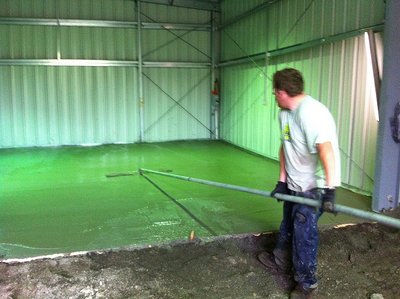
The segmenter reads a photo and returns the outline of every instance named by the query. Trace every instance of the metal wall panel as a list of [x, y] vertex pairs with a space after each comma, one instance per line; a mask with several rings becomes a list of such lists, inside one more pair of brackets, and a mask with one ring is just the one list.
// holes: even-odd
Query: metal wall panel
[[[143, 70], [144, 76], [144, 141], [150, 142], [159, 141], [195, 139], [210, 139], [210, 90], [211, 74], [209, 69], [146, 68]], [[186, 30], [169, 29], [168, 25], [161, 29], [145, 30], [142, 39], [142, 57], [144, 61], [175, 62], [211, 62], [211, 56], [210, 31]], [[187, 24], [210, 24], [211, 20], [210, 12], [199, 10], [146, 3], [141, 3], [141, 14], [142, 22], [176, 23]]]
[[[235, 45], [227, 35], [221, 34], [222, 42], [222, 61], [238, 57], [259, 53], [259, 43], [264, 43], [264, 51], [269, 51], [294, 45], [308, 41], [383, 23], [384, 19], [384, 2], [380, 0], [372, 0], [367, 2], [362, 0], [281, 0], [233, 24], [222, 29], [234, 38], [238, 45]], [[225, 22], [244, 13], [249, 5], [249, 10], [257, 5], [256, 1], [226, 1], [221, 2], [222, 18]], [[238, 46], [244, 49], [246, 53], [239, 53]], [[252, 2], [246, 5], [242, 2]]]
[[44, 17], [53, 18], [57, 15], [55, 7], [55, 1], [49, 0], [38, 1], [32, 0], [0, 0], [0, 16], [7, 17], [35, 17], [40, 18]]
[[244, 148], [265, 156], [273, 158], [277, 158], [279, 143], [279, 130], [277, 118], [277, 109], [274, 100], [271, 96], [266, 97], [265, 93], [267, 81], [264, 74], [264, 68], [260, 70], [250, 63], [238, 66], [224, 68], [222, 72], [222, 78], [223, 78], [221, 90], [222, 103], [221, 118], [222, 122], [221, 127], [221, 135], [225, 140]]
[[243, 13], [255, 8], [256, 7], [267, 2], [264, 0], [254, 0], [250, 1], [236, 0], [221, 0], [221, 6], [223, 10], [222, 13], [222, 23], [225, 23], [242, 14]]
[[[161, 29], [146, 30], [142, 38], [142, 43], [143, 47], [142, 54], [144, 60], [157, 61], [201, 62], [211, 62], [210, 31], [182, 30], [170, 29], [167, 24]], [[211, 18], [210, 13], [206, 11], [162, 5], [158, 5], [147, 3], [142, 3], [141, 12], [142, 22], [150, 22], [167, 23], [171, 22], [185, 24], [202, 24], [207, 25], [211, 24]]]
[[[127, 143], [140, 141], [139, 76], [137, 66], [139, 45], [142, 45], [143, 63], [154, 63], [158, 68], [143, 68], [144, 78], [144, 131], [143, 141], [160, 141], [180, 139], [197, 139], [210, 138], [210, 94], [211, 72], [206, 66], [211, 60], [210, 29], [211, 13], [207, 11], [142, 3], [141, 21], [151, 23], [157, 22], [207, 25], [200, 29], [194, 25], [186, 30], [171, 29], [167, 24], [162, 24], [161, 29], [142, 29], [142, 44], [137, 39], [137, 29], [113, 22], [109, 23], [102, 21], [137, 21], [136, 1], [100, 0], [85, 0], [81, 1], [65, 0], [56, 1], [36, 0], [0, 0], [0, 17], [16, 18], [9, 22], [18, 21], [22, 18], [29, 18], [29, 25], [0, 25], [0, 39], [7, 42], [0, 45], [0, 59], [4, 59], [1, 68], [1, 119], [2, 131], [0, 147], [10, 147], [110, 143], [118, 142]], [[48, 66], [49, 61], [42, 61], [38, 59], [53, 59], [58, 62], [70, 63], [66, 59], [76, 59], [75, 67]], [[72, 26], [49, 23], [47, 19], [77, 20]], [[181, 108], [150, 80], [153, 80], [180, 102], [186, 109]], [[189, 62], [185, 69], [170, 68], [176, 62]], [[90, 23], [78, 20], [97, 20], [94, 26], [86, 26]], [[109, 66], [108, 61], [120, 67]]]
[[62, 17], [74, 19], [92, 19], [111, 20], [128, 21], [132, 21], [136, 20], [135, 1], [117, 0], [82, 0], [78, 1], [64, 0], [54, 1], [58, 2], [60, 14]]
[[145, 74], [144, 83], [145, 127], [144, 134], [146, 142], [174, 140], [197, 139], [210, 139], [210, 71], [206, 69], [177, 69], [173, 68], [161, 69], [155, 69], [151, 68], [143, 70]]
[[[342, 180], [345, 185], [363, 192], [372, 193], [373, 183], [375, 148], [378, 122], [375, 115], [376, 105], [376, 97], [371, 74], [367, 67], [367, 54], [363, 35], [337, 42], [271, 58], [266, 62], [262, 60], [250, 61], [249, 55], [260, 53], [260, 40], [264, 42], [264, 52], [297, 44], [382, 23], [384, 8], [382, 1], [369, 1], [367, 6], [365, 1], [355, 0], [340, 1], [308, 0], [289, 1], [283, 0], [271, 5], [265, 10], [267, 25], [261, 16], [264, 12], [256, 12], [223, 29], [232, 37], [222, 32], [222, 61], [242, 57], [247, 57], [248, 64], [224, 67], [222, 71], [221, 117], [221, 137], [234, 144], [269, 157], [278, 158], [279, 136], [277, 110], [272, 94], [271, 77], [276, 70], [289, 66], [298, 68], [303, 72], [306, 82], [306, 92], [325, 103], [331, 110], [337, 122], [342, 162]], [[222, 6], [223, 20], [229, 20], [243, 13], [239, 2], [223, 1]], [[266, 28], [259, 31], [254, 31], [253, 28]]]
[[0, 0], [0, 16], [5, 17], [45, 18], [87, 19], [101, 20], [136, 21], [135, 1], [115, 0], [81, 0], [77, 1], [65, 0], [8, 0]]
[[0, 137], [0, 147], [14, 147], [114, 143], [132, 143], [138, 140], [137, 72], [134, 68], [111, 67], [55, 67], [25, 66], [11, 67], [1, 66], [0, 71], [0, 127], [2, 131]]
[[60, 58], [65, 59], [90, 59], [113, 60], [137, 60], [137, 36], [136, 29], [106, 28], [100, 28], [86, 27], [82, 28], [78, 27], [62, 27], [60, 30]]
[[[139, 137], [138, 114], [138, 84], [137, 69], [133, 67], [60, 67], [38, 66], [1, 66], [0, 111], [2, 132], [0, 139], [0, 147], [12, 147], [111, 143], [128, 143], [137, 142]], [[85, 59], [114, 60], [137, 60], [137, 52], [136, 29], [124, 28], [73, 27], [55, 26], [42, 26], [33, 22], [32, 25], [0, 25], [0, 58], [7, 59]], [[91, 19], [95, 20], [136, 21], [135, 1], [95, 0], [74, 1], [0, 0], [0, 17], [31, 18]]]
[[63, 59], [92, 59], [115, 60], [137, 60], [137, 50], [136, 31], [135, 29], [79, 27], [58, 27], [36, 26], [6, 25], [0, 27], [0, 40], [5, 42], [0, 46], [0, 58], [9, 59], [56, 59], [57, 57]]
[[53, 59], [57, 58], [57, 31], [55, 27], [27, 26], [5, 25], [0, 26], [0, 39], [1, 43], [0, 48], [0, 58], [9, 59], [46, 59], [44, 58]]
[[261, 10], [261, 11], [252, 15], [251, 18], [245, 18], [227, 27], [222, 28], [221, 32], [222, 44], [222, 60], [226, 60], [234, 58], [241, 57], [266, 51], [266, 39], [267, 15], [265, 10]]
[[147, 3], [143, 2], [141, 5], [142, 22], [174, 23], [181, 23], [204, 24], [209, 24], [211, 21], [210, 12], [206, 11], [187, 8]]
[[210, 32], [190, 31], [173, 30], [169, 31], [164, 29], [165, 30], [146, 30], [142, 38], [143, 45], [142, 56], [144, 60], [151, 61], [163, 61], [186, 62], [210, 62], [211, 58], [210, 47]]

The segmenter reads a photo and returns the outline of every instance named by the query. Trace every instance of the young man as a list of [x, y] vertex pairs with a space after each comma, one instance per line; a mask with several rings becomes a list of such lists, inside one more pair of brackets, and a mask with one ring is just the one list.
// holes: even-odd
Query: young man
[[317, 222], [323, 211], [334, 212], [335, 192], [335, 187], [340, 185], [340, 158], [335, 123], [331, 114], [325, 106], [308, 95], [304, 93], [304, 81], [301, 73], [297, 69], [288, 68], [275, 72], [273, 79], [274, 92], [277, 103], [280, 108], [279, 117], [281, 133], [280, 164], [279, 180], [271, 195], [278, 193], [304, 197], [321, 201], [321, 209], [285, 201], [283, 208], [283, 215], [278, 242], [272, 256], [263, 251], [258, 257], [259, 261], [269, 268], [274, 268], [286, 273], [293, 268], [296, 285], [289, 298], [312, 298], [312, 294], [316, 291], [318, 284], [316, 276], [317, 264], [318, 234]]

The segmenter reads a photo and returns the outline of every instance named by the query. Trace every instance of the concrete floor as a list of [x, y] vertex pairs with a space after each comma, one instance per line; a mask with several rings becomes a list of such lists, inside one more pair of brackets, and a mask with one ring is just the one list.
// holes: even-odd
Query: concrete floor
[[[153, 144], [111, 145], [92, 147], [73, 147], [10, 149], [0, 149], [0, 255], [4, 258], [18, 258], [59, 253], [137, 246], [187, 239], [193, 230], [198, 238], [254, 232], [276, 231], [281, 219], [282, 204], [273, 199], [149, 174], [148, 176], [163, 192], [137, 173], [138, 167], [258, 189], [273, 190], [278, 174], [278, 162], [248, 153], [226, 143], [214, 141], [186, 141]], [[370, 209], [371, 199], [344, 189], [339, 189], [337, 203], [366, 210]], [[320, 221], [321, 226], [358, 221], [350, 216], [325, 214]]]

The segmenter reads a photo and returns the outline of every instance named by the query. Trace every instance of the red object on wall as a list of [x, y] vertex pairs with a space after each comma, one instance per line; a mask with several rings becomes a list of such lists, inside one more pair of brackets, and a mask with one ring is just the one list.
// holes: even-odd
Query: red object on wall
[[213, 86], [213, 88], [211, 92], [213, 95], [219, 95], [219, 92], [218, 79], [215, 79]]

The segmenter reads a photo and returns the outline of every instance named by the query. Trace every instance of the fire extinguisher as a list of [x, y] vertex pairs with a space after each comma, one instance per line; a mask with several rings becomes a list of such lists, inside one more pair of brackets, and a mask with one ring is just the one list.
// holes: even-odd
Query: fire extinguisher
[[213, 95], [218, 96], [219, 94], [218, 78], [217, 80], [216, 78], [213, 84], [213, 88], [211, 92], [212, 94]]

